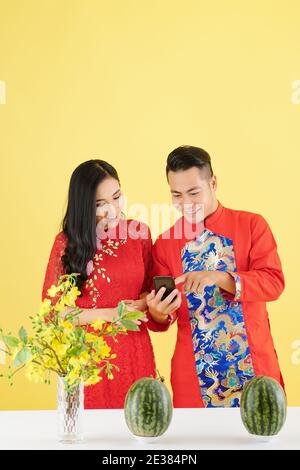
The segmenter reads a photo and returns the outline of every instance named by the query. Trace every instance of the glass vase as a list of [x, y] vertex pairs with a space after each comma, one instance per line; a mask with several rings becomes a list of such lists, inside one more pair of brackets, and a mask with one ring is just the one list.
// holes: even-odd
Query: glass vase
[[58, 419], [58, 437], [60, 442], [65, 443], [75, 443], [83, 440], [83, 432], [84, 390], [83, 382], [73, 388], [72, 391], [68, 391], [65, 385], [64, 377], [58, 377], [57, 405]]

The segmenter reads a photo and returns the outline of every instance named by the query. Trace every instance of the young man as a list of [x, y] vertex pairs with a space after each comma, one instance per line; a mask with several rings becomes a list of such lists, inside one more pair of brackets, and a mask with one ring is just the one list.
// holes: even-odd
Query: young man
[[216, 198], [217, 180], [213, 173], [209, 154], [200, 148], [187, 146], [177, 148], [168, 156], [166, 171], [173, 201], [181, 210], [184, 216], [156, 240], [153, 250], [153, 276], [174, 276], [178, 288], [162, 300], [165, 289], [161, 288], [156, 295], [153, 290], [147, 297], [149, 328], [153, 331], [166, 331], [177, 319], [178, 327], [177, 341], [172, 361], [171, 380], [175, 407], [238, 407], [242, 389], [249, 380], [258, 375], [273, 377], [284, 386], [270, 330], [266, 302], [276, 300], [284, 290], [284, 278], [275, 240], [265, 219], [258, 214], [225, 208]]

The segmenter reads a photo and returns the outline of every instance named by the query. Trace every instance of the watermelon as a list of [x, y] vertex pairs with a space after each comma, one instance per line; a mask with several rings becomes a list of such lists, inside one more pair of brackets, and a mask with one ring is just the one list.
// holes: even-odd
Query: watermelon
[[139, 437], [150, 438], [160, 436], [168, 429], [172, 418], [173, 411], [172, 400], [169, 391], [163, 382], [162, 378], [157, 379], [146, 377], [136, 381], [130, 388], [126, 396], [124, 408], [125, 418], [126, 423], [129, 429], [135, 436]]
[[286, 419], [287, 405], [285, 393], [282, 387], [275, 379], [264, 376], [258, 376], [247, 383], [242, 393], [240, 404], [240, 411], [243, 424], [250, 434], [258, 436], [273, 436], [279, 433], [284, 424]]

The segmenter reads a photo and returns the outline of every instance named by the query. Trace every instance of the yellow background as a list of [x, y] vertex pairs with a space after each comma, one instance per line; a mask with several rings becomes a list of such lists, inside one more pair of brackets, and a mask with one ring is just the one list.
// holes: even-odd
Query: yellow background
[[[286, 290], [279, 300], [269, 305], [272, 332], [286, 384], [290, 405], [300, 405], [300, 367], [292, 363], [292, 343], [300, 338], [299, 279], [300, 200], [299, 195], [299, 136], [300, 106], [291, 103], [292, 82], [300, 77], [300, 6], [298, 0], [280, 1], [241, 1], [166, 0], [105, 1], [101, 0], [0, 0], [0, 80], [5, 80], [7, 91], [6, 104], [0, 106], [1, 203], [1, 291], [0, 326], [15, 331], [21, 324], [28, 325], [27, 317], [36, 311], [39, 305], [44, 274], [50, 250], [64, 212], [70, 175], [78, 164], [91, 158], [102, 158], [117, 166], [129, 203], [169, 203], [169, 194], [164, 173], [166, 156], [176, 146], [186, 144], [201, 146], [210, 152], [219, 183], [218, 198], [225, 206], [262, 213], [270, 224], [276, 238], [286, 277]], [[0, 384], [0, 409], [46, 409], [55, 407], [55, 380], [50, 386], [30, 384], [21, 373], [12, 389], [2, 380]], [[168, 377], [176, 330], [174, 326], [167, 334], [152, 335], [160, 373]]]

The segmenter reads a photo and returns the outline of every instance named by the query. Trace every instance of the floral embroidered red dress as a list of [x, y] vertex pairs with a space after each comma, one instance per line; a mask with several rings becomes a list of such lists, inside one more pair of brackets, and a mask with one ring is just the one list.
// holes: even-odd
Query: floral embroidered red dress
[[[152, 242], [149, 227], [137, 221], [124, 220], [119, 223], [134, 226], [135, 237], [133, 239], [127, 232], [127, 237], [123, 236], [124, 231], [119, 230], [113, 239], [102, 240], [93, 260], [88, 263], [88, 278], [81, 290], [82, 296], [77, 299], [76, 305], [81, 308], [111, 308], [117, 306], [119, 301], [127, 299], [138, 299], [140, 294], [148, 290], [151, 283], [149, 276], [151, 270], [152, 254]], [[120, 372], [113, 370], [114, 379], [109, 381], [103, 373], [103, 380], [95, 385], [85, 387], [84, 405], [85, 409], [98, 408], [123, 408], [127, 391], [134, 382], [143, 377], [156, 377], [154, 353], [146, 324], [142, 322], [139, 332], [130, 332], [126, 335], [120, 335], [116, 344], [111, 337], [107, 341], [112, 348], [112, 352], [117, 354], [117, 358], [113, 362], [120, 368]], [[58, 281], [60, 275], [65, 274], [61, 258], [64, 253], [67, 242], [65, 234], [61, 231], [56, 237], [52, 248], [46, 271], [42, 295], [42, 300], [47, 297], [47, 290]]]

